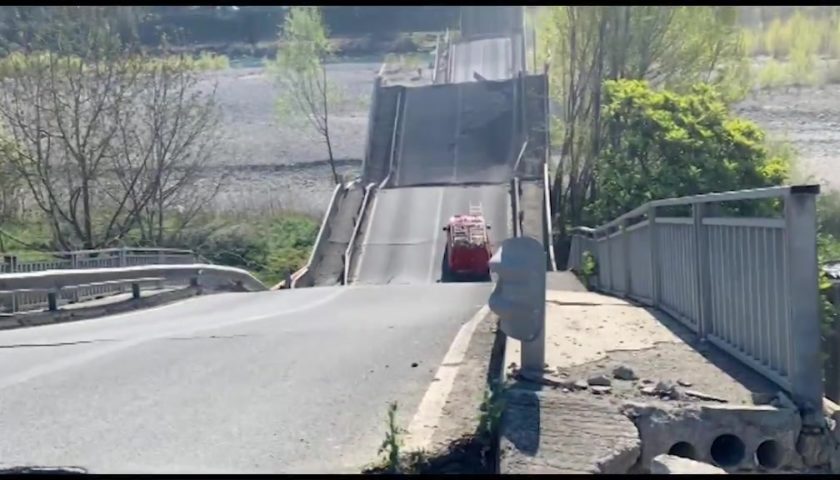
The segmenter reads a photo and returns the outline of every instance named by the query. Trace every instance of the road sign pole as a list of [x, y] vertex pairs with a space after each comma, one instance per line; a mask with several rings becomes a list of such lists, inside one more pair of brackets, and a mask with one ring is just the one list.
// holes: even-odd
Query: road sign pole
[[520, 373], [524, 378], [538, 379], [542, 377], [545, 364], [545, 276], [546, 256], [542, 245], [535, 239], [526, 236], [510, 238], [504, 241], [499, 249], [490, 260], [490, 270], [498, 275], [496, 286], [488, 301], [489, 308], [499, 316], [499, 326], [506, 335], [521, 341], [521, 364]]

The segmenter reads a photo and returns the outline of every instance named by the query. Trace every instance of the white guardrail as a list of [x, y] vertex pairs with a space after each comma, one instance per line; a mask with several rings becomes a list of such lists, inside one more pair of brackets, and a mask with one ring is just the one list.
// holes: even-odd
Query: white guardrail
[[315, 262], [319, 260], [324, 248], [324, 245], [328, 239], [330, 234], [330, 227], [329, 222], [337, 210], [338, 204], [338, 196], [346, 189], [345, 185], [340, 183], [335, 188], [325, 213], [314, 245], [306, 265], [291, 275], [291, 288], [297, 288], [307, 286], [307, 282], [311, 282], [311, 273], [315, 266]]
[[376, 186], [373, 182], [366, 186], [364, 195], [350, 240], [344, 254], [343, 284], [347, 286], [350, 282], [350, 276], [352, 269], [353, 251], [355, 247], [355, 243], [358, 236], [359, 231], [365, 220], [365, 217], [372, 192]]
[[0, 273], [0, 298], [24, 294], [38, 294], [47, 297], [46, 305], [49, 310], [56, 310], [63, 300], [67, 300], [65, 294], [75, 292], [80, 289], [101, 286], [118, 286], [131, 285], [134, 298], [139, 298], [141, 284], [180, 284], [213, 288], [232, 288], [240, 290], [255, 291], [267, 290], [266, 286], [247, 271], [239, 268], [206, 264], [193, 263], [177, 265], [150, 265], [112, 268], [58, 269], [20, 273]]
[[[746, 190], [653, 201], [594, 229], [579, 227], [573, 230], [568, 267], [578, 272], [583, 271], [585, 252], [589, 252], [598, 264], [590, 284], [601, 291], [629, 297], [667, 312], [687, 327], [789, 392], [800, 407], [818, 409], [822, 404], [823, 390], [816, 240], [816, 197], [819, 192], [819, 185], [803, 185]], [[782, 199], [784, 206], [782, 217], [740, 217], [723, 215], [721, 202], [755, 201], [762, 199]], [[662, 209], [676, 206], [691, 207], [691, 216], [662, 216]]]
[[[24, 273], [57, 270], [104, 268], [116, 268], [146, 265], [157, 265], [207, 263], [204, 259], [189, 250], [158, 248], [132, 248], [124, 247], [95, 250], [83, 250], [64, 252], [45, 252], [43, 255], [53, 257], [49, 260], [21, 261], [13, 254], [5, 254], [0, 265], [0, 274]], [[13, 312], [44, 308], [48, 303], [48, 295], [44, 292], [17, 292], [0, 297], [0, 311]], [[124, 292], [126, 285], [114, 283], [99, 284], [78, 288], [64, 293], [61, 300], [69, 302], [77, 302]]]

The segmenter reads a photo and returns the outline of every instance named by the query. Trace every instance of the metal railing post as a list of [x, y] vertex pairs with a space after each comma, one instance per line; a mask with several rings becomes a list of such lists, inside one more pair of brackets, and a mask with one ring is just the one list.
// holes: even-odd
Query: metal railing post
[[630, 262], [630, 246], [629, 235], [627, 231], [628, 220], [623, 220], [619, 226], [620, 236], [619, 234], [621, 248], [622, 266], [624, 281], [624, 289], [623, 296], [629, 297], [631, 292], [631, 284], [632, 280]]
[[817, 254], [816, 196], [819, 192], [819, 186], [792, 187], [789, 195], [785, 198], [784, 207], [785, 230], [784, 235], [785, 256], [787, 276], [786, 282], [789, 293], [789, 305], [788, 309], [791, 343], [793, 347], [792, 370], [789, 375], [791, 380], [794, 400], [803, 410], [818, 414], [821, 412], [824, 390], [822, 378], [823, 370], [821, 355], [821, 343]]
[[656, 207], [651, 206], [648, 210], [649, 234], [650, 259], [651, 277], [651, 284], [652, 288], [651, 295], [651, 299], [654, 307], [659, 307], [661, 300], [660, 272], [659, 249], [659, 243], [658, 232], [656, 224], [656, 218], [657, 214]]
[[698, 328], [697, 333], [701, 341], [706, 339], [712, 325], [712, 306], [709, 261], [709, 251], [707, 229], [702, 222], [708, 213], [708, 203], [694, 203], [692, 207], [693, 228], [695, 247], [695, 273], [697, 278], [696, 285], [696, 302], [698, 317]]
[[57, 309], [57, 303], [58, 292], [54, 290], [49, 292], [48, 293], [48, 310], [51, 311], [56, 311]]

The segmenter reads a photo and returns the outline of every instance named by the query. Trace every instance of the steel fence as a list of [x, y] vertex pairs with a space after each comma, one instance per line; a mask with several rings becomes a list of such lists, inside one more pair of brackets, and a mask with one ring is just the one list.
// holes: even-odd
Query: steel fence
[[[597, 271], [589, 281], [597, 290], [630, 298], [665, 311], [690, 329], [791, 393], [798, 405], [820, 408], [823, 392], [818, 301], [818, 272], [816, 248], [816, 198], [819, 186], [793, 186], [750, 190], [653, 201], [598, 228], [574, 228], [568, 267], [581, 273], [586, 251], [596, 259]], [[779, 198], [783, 204], [778, 216], [748, 217], [721, 214], [724, 205]], [[690, 207], [692, 216], [661, 216], [664, 209], [677, 206]]]
[[[20, 261], [13, 255], [6, 255], [0, 265], [0, 273], [25, 273], [55, 270], [113, 268], [138, 266], [191, 264], [203, 261], [200, 257], [188, 250], [152, 248], [114, 248], [110, 249], [88, 250], [48, 253], [54, 260]], [[11, 313], [47, 308], [49, 295], [45, 292], [14, 292], [0, 296], [0, 312]], [[74, 303], [122, 293], [126, 291], [127, 286], [111, 284], [82, 287], [71, 291], [62, 292], [58, 299], [59, 304]]]

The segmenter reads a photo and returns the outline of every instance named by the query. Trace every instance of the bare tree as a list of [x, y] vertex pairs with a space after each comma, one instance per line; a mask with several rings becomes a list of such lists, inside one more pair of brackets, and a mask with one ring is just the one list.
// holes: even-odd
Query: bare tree
[[190, 63], [177, 59], [155, 64], [141, 79], [142, 87], [131, 117], [119, 125], [118, 144], [122, 151], [114, 159], [114, 171], [124, 192], [130, 192], [130, 203], [137, 212], [137, 226], [143, 243], [160, 245], [169, 243], [187, 227], [218, 192], [222, 185], [223, 177], [214, 178], [207, 174], [209, 161], [220, 145], [220, 112], [215, 100], [215, 84], [208, 93], [200, 90], [200, 77], [188, 67]]
[[330, 134], [330, 105], [334, 105], [338, 98], [339, 93], [336, 87], [328, 82], [325, 63], [331, 51], [326, 29], [319, 7], [301, 6], [289, 8], [280, 36], [276, 62], [271, 65], [273, 74], [280, 88], [281, 95], [278, 100], [278, 110], [282, 118], [292, 114], [302, 115], [308, 123], [324, 140], [333, 177], [336, 184], [341, 183], [336, 169]]
[[87, 28], [84, 35], [64, 35], [68, 28], [59, 28], [58, 51], [38, 54], [14, 54], [3, 61], [4, 76], [0, 81], [0, 118], [13, 146], [9, 160], [23, 180], [36, 205], [44, 214], [61, 248], [96, 248], [117, 243], [134, 229], [140, 228], [143, 239], [152, 243], [162, 241], [168, 208], [181, 210], [180, 225], [187, 224], [206, 199], [193, 193], [184, 201], [184, 192], [197, 184], [197, 173], [213, 146], [218, 124], [213, 120], [215, 109], [211, 94], [206, 99], [194, 89], [196, 79], [183, 62], [171, 64], [137, 55], [111, 29], [80, 20]]

